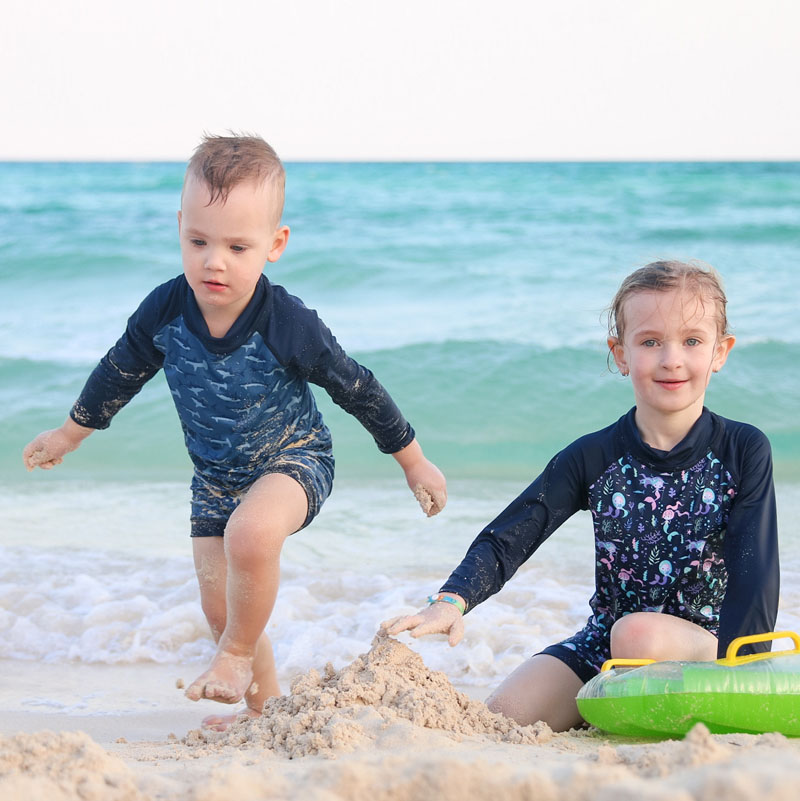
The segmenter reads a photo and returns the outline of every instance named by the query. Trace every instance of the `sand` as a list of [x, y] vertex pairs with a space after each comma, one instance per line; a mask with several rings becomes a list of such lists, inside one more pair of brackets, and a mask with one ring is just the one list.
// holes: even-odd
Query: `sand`
[[608, 736], [591, 729], [554, 735], [546, 726], [520, 727], [489, 711], [478, 697], [456, 690], [443, 674], [429, 670], [414, 651], [394, 640], [379, 636], [370, 651], [338, 671], [328, 664], [295, 679], [288, 694], [268, 702], [267, 715], [257, 720], [240, 720], [226, 733], [208, 733], [194, 727], [200, 718], [220, 708], [211, 702], [192, 703], [183, 698], [175, 668], [151, 665], [128, 666], [40, 665], [0, 664], [5, 678], [0, 693], [0, 797], [5, 801], [178, 801], [255, 801], [259, 799], [308, 799], [312, 801], [398, 801], [476, 799], [601, 801], [720, 800], [795, 801], [794, 779], [800, 774], [800, 742], [777, 735], [712, 735], [699, 724], [685, 739], [647, 742]]

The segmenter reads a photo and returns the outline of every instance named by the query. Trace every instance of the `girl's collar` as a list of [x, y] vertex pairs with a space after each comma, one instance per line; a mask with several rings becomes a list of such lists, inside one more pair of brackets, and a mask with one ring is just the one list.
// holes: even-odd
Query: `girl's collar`
[[622, 429], [626, 444], [634, 456], [638, 456], [645, 463], [662, 472], [671, 472], [677, 469], [686, 469], [696, 464], [710, 449], [715, 429], [714, 415], [704, 406], [700, 416], [687, 434], [676, 446], [669, 451], [655, 449], [643, 441], [635, 422], [635, 406], [622, 419]]

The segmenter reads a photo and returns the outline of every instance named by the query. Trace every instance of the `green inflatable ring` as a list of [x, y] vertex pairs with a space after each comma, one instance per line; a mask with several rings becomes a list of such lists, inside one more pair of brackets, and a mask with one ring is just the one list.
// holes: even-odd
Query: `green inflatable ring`
[[[608, 660], [600, 673], [583, 686], [576, 699], [580, 713], [588, 723], [610, 733], [648, 738], [683, 736], [697, 723], [704, 723], [712, 733], [755, 733], [778, 732], [791, 737], [800, 737], [800, 638], [795, 632], [772, 632], [767, 634], [738, 638], [731, 643], [725, 658], [712, 662], [654, 662], [650, 660]], [[745, 644], [789, 637], [794, 641], [794, 650], [741, 656], [736, 653]]]

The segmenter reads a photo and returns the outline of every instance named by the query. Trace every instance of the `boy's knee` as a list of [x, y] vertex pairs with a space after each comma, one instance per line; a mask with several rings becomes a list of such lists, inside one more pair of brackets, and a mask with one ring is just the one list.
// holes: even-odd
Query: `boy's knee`
[[612, 658], [623, 659], [659, 659], [663, 644], [660, 640], [654, 618], [655, 613], [637, 612], [626, 615], [615, 622], [612, 628], [610, 641]]
[[274, 557], [279, 554], [286, 535], [282, 532], [269, 525], [268, 521], [259, 521], [255, 524], [247, 519], [238, 519], [234, 516], [229, 521], [225, 531], [225, 549], [227, 560], [234, 563], [249, 563], [256, 560]]

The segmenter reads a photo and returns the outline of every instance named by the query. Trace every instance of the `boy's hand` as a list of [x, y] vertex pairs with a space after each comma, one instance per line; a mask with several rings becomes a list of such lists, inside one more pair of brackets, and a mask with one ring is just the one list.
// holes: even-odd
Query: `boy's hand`
[[430, 634], [447, 634], [449, 644], [452, 648], [462, 639], [464, 632], [463, 616], [455, 605], [444, 602], [437, 602], [423, 609], [416, 614], [397, 617], [381, 623], [381, 627], [388, 635], [395, 635], [408, 630], [411, 636], [415, 638]]
[[447, 501], [447, 491], [445, 478], [441, 471], [424, 456], [421, 448], [415, 439], [407, 447], [393, 455], [404, 470], [408, 485], [419, 502], [422, 509], [428, 517], [438, 514], [445, 506]]
[[84, 427], [77, 424], [69, 418], [61, 427], [43, 432], [25, 447], [22, 454], [25, 467], [30, 471], [37, 467], [48, 470], [61, 463], [66, 454], [77, 449], [81, 443], [94, 429]]

